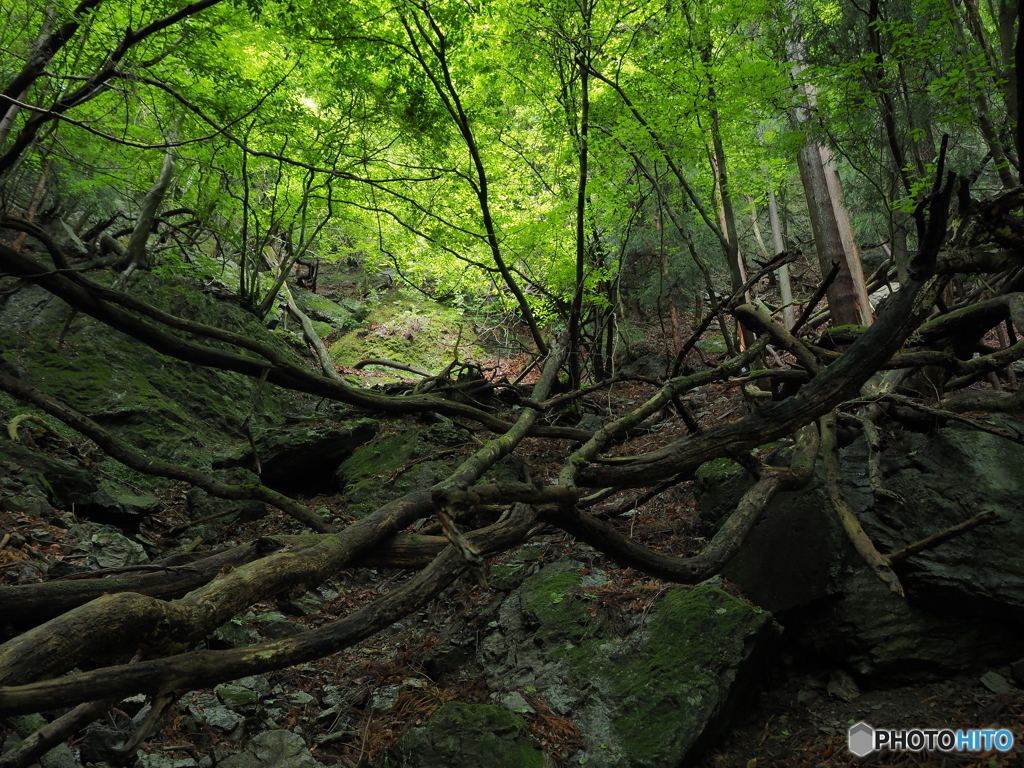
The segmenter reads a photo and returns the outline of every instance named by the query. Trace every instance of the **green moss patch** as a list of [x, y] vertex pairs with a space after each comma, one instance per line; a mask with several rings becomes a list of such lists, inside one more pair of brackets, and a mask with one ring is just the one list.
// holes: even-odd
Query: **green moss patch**
[[[240, 427], [253, 406], [253, 425], [279, 423], [301, 398], [241, 375], [197, 366], [159, 354], [146, 345], [84, 315], [76, 314], [68, 324], [70, 314], [66, 305], [51, 301], [39, 306], [40, 289], [28, 288], [15, 295], [4, 310], [3, 323], [16, 331], [6, 335], [1, 349], [18, 365], [29, 371], [31, 382], [41, 390], [64, 401], [144, 451], [171, 460], [200, 466], [208, 462], [204, 452], [212, 445], [241, 436]], [[255, 318], [234, 304], [215, 300], [195, 286], [171, 282], [149, 273], [137, 273], [127, 289], [133, 296], [180, 317], [232, 331], [260, 341], [287, 356], [287, 351]], [[204, 346], [254, 356], [221, 343], [170, 330], [167, 332]], [[56, 341], [67, 326], [64, 345], [58, 347]]]
[[587, 610], [588, 603], [577, 597], [581, 574], [566, 563], [556, 563], [525, 582], [519, 596], [527, 624], [537, 622], [532, 640], [540, 645], [548, 661], [564, 666], [563, 674], [585, 690], [586, 711], [579, 715], [589, 723], [590, 737], [620, 756], [624, 764], [654, 768], [674, 768], [722, 724], [744, 692], [758, 665], [749, 659], [761, 660], [765, 648], [774, 647], [775, 630], [771, 614], [755, 608], [710, 585], [673, 589], [653, 608], [644, 628], [623, 637], [613, 633]]
[[[459, 311], [439, 305], [412, 291], [397, 291], [373, 308], [360, 329], [350, 332], [333, 344], [330, 350], [331, 358], [340, 365], [351, 366], [365, 359], [380, 358], [409, 365], [433, 373], [440, 373], [457, 355], [460, 360], [484, 359], [486, 352], [476, 342], [475, 330]], [[376, 371], [395, 373], [392, 369], [376, 368]]]
[[582, 601], [574, 598], [574, 592], [581, 584], [581, 577], [569, 564], [557, 563], [546, 568], [523, 586], [522, 602], [527, 618], [534, 620], [539, 625], [534, 635], [534, 640], [548, 647], [557, 648], [567, 643], [572, 646], [581, 642], [592, 632], [585, 606]]
[[425, 727], [411, 729], [399, 739], [392, 750], [386, 765], [390, 768], [525, 768], [541, 768], [545, 765], [543, 754], [524, 721], [516, 715], [500, 707], [489, 705], [475, 705], [453, 702], [442, 706]]

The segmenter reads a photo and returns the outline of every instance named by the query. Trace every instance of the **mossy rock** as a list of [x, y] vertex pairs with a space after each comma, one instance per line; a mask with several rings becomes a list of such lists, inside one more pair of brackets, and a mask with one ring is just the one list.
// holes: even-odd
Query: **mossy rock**
[[[723, 729], [778, 652], [779, 629], [770, 614], [733, 597], [711, 583], [672, 590], [624, 631], [622, 609], [607, 605], [594, 615], [595, 602], [587, 594], [583, 567], [564, 560], [548, 566], [530, 578], [505, 603], [518, 606], [519, 618], [507, 608], [502, 609], [503, 636], [494, 634], [482, 645], [498, 658], [496, 674], [516, 685], [531, 685], [581, 727], [587, 748], [573, 758], [600, 768], [627, 765], [637, 768], [675, 768], [693, 757]], [[509, 659], [514, 666], [508, 669], [500, 659]]]
[[559, 562], [548, 566], [522, 586], [521, 600], [526, 618], [535, 623], [534, 641], [543, 647], [558, 648], [567, 643], [578, 643], [595, 632], [583, 602], [573, 597], [575, 591], [582, 583], [581, 576], [573, 565], [565, 562]]
[[258, 703], [259, 696], [257, 692], [243, 686], [232, 684], [223, 684], [215, 687], [215, 692], [222, 703], [230, 707], [246, 711], [254, 709]]
[[706, 584], [692, 589], [678, 588], [667, 593], [655, 608], [648, 629], [637, 647], [615, 648], [595, 641], [573, 660], [577, 674], [592, 679], [609, 707], [611, 728], [619, 752], [634, 765], [655, 768], [674, 768], [714, 739], [724, 728], [763, 673], [765, 660], [777, 649], [778, 628], [769, 613], [753, 607], [712, 586]]
[[[308, 493], [318, 490], [325, 492], [333, 489], [333, 474], [338, 467], [378, 433], [381, 424], [367, 417], [346, 422], [318, 418], [284, 426], [270, 428], [255, 438], [256, 452], [260, 459], [262, 480], [266, 485], [284, 492], [301, 492]], [[255, 467], [255, 457], [250, 445], [242, 445], [229, 454], [214, 461], [213, 467]]]
[[544, 768], [544, 755], [523, 719], [501, 707], [490, 705], [475, 705], [452, 702], [441, 707], [425, 726], [409, 729], [394, 745], [385, 764], [389, 768], [531, 768]]
[[99, 490], [98, 484], [86, 470], [0, 437], [0, 461], [8, 462], [22, 469], [17, 478], [35, 487], [46, 495], [48, 502], [58, 508], [70, 511], [76, 505], [83, 507], [94, 503], [94, 496]]
[[[247, 522], [261, 518], [267, 511], [265, 502], [257, 500], [227, 499], [214, 496], [200, 488], [194, 487], [185, 492], [186, 507], [192, 520], [204, 519], [216, 515], [220, 515], [216, 525], [225, 526], [238, 521]], [[252, 487], [260, 483], [260, 478], [254, 473], [243, 468], [216, 469], [212, 473], [215, 479], [230, 486]]]
[[306, 314], [316, 324], [326, 324], [326, 330], [350, 331], [358, 327], [360, 318], [349, 308], [324, 296], [300, 289], [292, 289], [292, 294], [300, 310]]
[[[368, 514], [388, 502], [415, 490], [424, 490], [448, 477], [464, 458], [459, 452], [452, 452], [439, 457], [442, 452], [471, 442], [471, 433], [446, 421], [423, 429], [412, 429], [366, 443], [339, 466], [334, 476], [338, 486], [343, 489], [346, 508], [349, 513], [359, 516]], [[483, 478], [483, 482], [516, 482], [519, 478], [517, 459], [506, 457], [489, 471]]]
[[745, 482], [746, 472], [736, 461], [726, 458], [720, 458], [706, 462], [698, 468], [694, 476], [694, 493], [701, 513], [700, 518], [702, 532], [706, 535], [714, 535], [723, 520], [734, 510], [751, 483]]
[[728, 347], [723, 336], [719, 335], [708, 335], [698, 340], [697, 345], [703, 352], [711, 354], [718, 354], [728, 352]]
[[[64, 401], [141, 450], [167, 460], [199, 466], [208, 466], [207, 448], [227, 439], [240, 437], [243, 423], [252, 408], [254, 425], [280, 423], [302, 398], [241, 375], [194, 365], [154, 352], [150, 347], [80, 313], [71, 316], [70, 309], [39, 288], [30, 286], [14, 294], [0, 313], [0, 324], [16, 332], [5, 334], [0, 347], [15, 365], [28, 372], [25, 377], [42, 391]], [[136, 273], [126, 290], [139, 299], [178, 316], [245, 335], [275, 348], [281, 355], [291, 354], [252, 316], [233, 303], [217, 301], [194, 286], [146, 273]], [[197, 343], [219, 349], [229, 349], [228, 345], [201, 339]], [[189, 335], [168, 329], [169, 333], [193, 342]], [[55, 343], [67, 326], [64, 345]], [[234, 353], [253, 357], [253, 353], [233, 349]], [[109, 283], [111, 274], [100, 277]]]
[[[476, 334], [471, 325], [458, 310], [445, 307], [411, 291], [400, 290], [380, 302], [370, 313], [359, 330], [351, 331], [332, 345], [329, 356], [338, 364], [351, 366], [365, 359], [381, 358], [415, 367], [433, 373], [440, 373], [454, 358], [458, 344], [458, 358], [462, 360], [481, 359], [487, 354], [476, 342]], [[392, 369], [375, 367], [374, 372], [384, 373], [384, 379], [401, 380]]]

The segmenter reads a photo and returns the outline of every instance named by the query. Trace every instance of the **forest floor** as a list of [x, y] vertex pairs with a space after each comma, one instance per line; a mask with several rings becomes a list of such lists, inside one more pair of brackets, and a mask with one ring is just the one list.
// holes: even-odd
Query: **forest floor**
[[[1004, 727], [1024, 740], [1024, 691], [1017, 688], [996, 695], [983, 686], [978, 675], [892, 688], [865, 689], [851, 702], [834, 699], [826, 690], [830, 669], [823, 664], [804, 660], [794, 652], [787, 665], [770, 676], [774, 683], [753, 700], [738, 721], [700, 761], [699, 768], [796, 768], [806, 766], [956, 766], [976, 768], [1009, 768], [1020, 754], [879, 753], [858, 760], [845, 748], [848, 725], [862, 720], [881, 727]], [[298, 690], [310, 693], [308, 704], [294, 704], [275, 725], [301, 731], [321, 763], [349, 768], [378, 766], [393, 740], [448, 701], [486, 703], [496, 683], [468, 669], [431, 680], [423, 663], [445, 626], [469, 621], [499, 596], [462, 579], [421, 612], [380, 635], [336, 655], [270, 675], [271, 683], [282, 686], [289, 701]], [[612, 498], [603, 505], [629, 524], [630, 535], [661, 552], [684, 556], [698, 552], [703, 544], [697, 528], [692, 483], [681, 483], [633, 510], [621, 508], [623, 498]], [[42, 579], [42, 570], [24, 566], [58, 561], [68, 554], [66, 530], [20, 513], [0, 513], [0, 585]], [[538, 537], [552, 549], [601, 568], [612, 579], [601, 598], [638, 611], [647, 610], [670, 585], [629, 569], [623, 569], [560, 532]], [[368, 603], [407, 577], [405, 573], [353, 571], [337, 575], [334, 586], [340, 595], [317, 614], [287, 616], [289, 621], [312, 628]], [[174, 756], [240, 746], [210, 727], [188, 733], [178, 725], [186, 720], [181, 702], [165, 718], [166, 727], [142, 749]], [[554, 716], [538, 698], [527, 699], [536, 712], [525, 716], [533, 732], [558, 765], [569, 766], [582, 741], [573, 722]], [[737, 387], [722, 382], [692, 394], [689, 405], [704, 426], [741, 417], [745, 408]], [[538, 481], [554, 476], [570, 449], [567, 442], [528, 440], [519, 452]], [[648, 384], [628, 383], [591, 396], [590, 407], [607, 416], [646, 399], [655, 390]], [[231, 539], [243, 541], [280, 532], [292, 526], [278, 514], [233, 528]], [[184, 486], [176, 485], [163, 494], [165, 513], [158, 524], [166, 530], [189, 522], [183, 499]], [[356, 691], [348, 707], [329, 720], [318, 719], [321, 693], [332, 686]], [[650, 451], [686, 433], [682, 422], [677, 418], [629, 447]], [[387, 712], [377, 712], [369, 703], [376, 688], [417, 680]], [[499, 373], [510, 372], [519, 361], [509, 356], [483, 363]], [[36, 432], [36, 445], [60, 457], [64, 447]], [[314, 508], [337, 505], [335, 497], [324, 496], [304, 500]], [[282, 610], [282, 605], [269, 602], [254, 607], [254, 614]], [[656, 350], [658, 329], [651, 329], [647, 344]]]

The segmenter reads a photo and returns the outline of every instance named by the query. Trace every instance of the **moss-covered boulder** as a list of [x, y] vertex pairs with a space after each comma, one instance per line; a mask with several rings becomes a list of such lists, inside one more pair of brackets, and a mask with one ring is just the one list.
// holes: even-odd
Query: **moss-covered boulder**
[[[442, 422], [423, 428], [413, 428], [374, 440], [361, 447], [338, 467], [334, 477], [338, 486], [344, 490], [343, 498], [348, 513], [360, 516], [370, 513], [381, 505], [415, 490], [424, 490], [445, 478], [456, 468], [474, 443], [468, 431], [449, 422]], [[519, 477], [517, 459], [507, 457], [487, 473], [484, 481], [497, 482], [517, 481]]]
[[622, 644], [596, 640], [563, 650], [579, 678], [591, 681], [593, 697], [602, 704], [587, 718], [592, 723], [609, 721], [610, 744], [633, 765], [654, 768], [675, 768], [695, 756], [724, 730], [742, 702], [763, 679], [778, 646], [778, 628], [770, 614], [750, 606], [714, 586], [704, 585], [692, 589], [678, 588], [668, 592], [654, 608], [649, 625], [639, 635]]
[[733, 597], [712, 584], [671, 590], [648, 611], [638, 615], [623, 606], [600, 607], [600, 574], [564, 560], [547, 566], [529, 579], [501, 605], [497, 629], [481, 641], [477, 659], [487, 667], [489, 679], [502, 679], [510, 690], [534, 690], [556, 715], [571, 719], [581, 728], [586, 748], [572, 759], [596, 767], [676, 768], [694, 757], [727, 725], [734, 712], [772, 664], [778, 649], [778, 628], [770, 614]]
[[385, 765], [389, 768], [502, 768], [544, 768], [543, 753], [521, 718], [502, 708], [490, 705], [475, 705], [453, 702], [442, 706], [425, 726], [410, 729], [395, 744]]
[[[1020, 501], [1024, 493], [1024, 446], [982, 431], [949, 427], [923, 433], [896, 430], [887, 436], [887, 448], [881, 457], [885, 489], [890, 495], [875, 492], [867, 473], [868, 451], [861, 438], [841, 450], [844, 497], [881, 553], [894, 552], [987, 511], [998, 513], [1001, 523], [985, 525], [918, 553], [895, 568], [907, 597], [893, 595], [854, 549], [827, 499], [820, 462], [810, 483], [800, 491], [778, 493], [768, 505], [763, 517], [722, 572], [750, 599], [774, 613], [787, 629], [787, 633], [820, 654], [867, 677], [919, 679], [997, 666], [1019, 658], [1024, 619], [1024, 518]], [[745, 472], [725, 470], [697, 479], [698, 507], [710, 535], [753, 481]], [[1024, 426], [1008, 417], [1000, 417], [1006, 430], [1020, 434]]]
[[256, 455], [249, 444], [240, 445], [230, 454], [215, 460], [214, 467], [236, 467], [255, 468], [258, 454], [262, 481], [268, 486], [286, 492], [299, 490], [304, 493], [333, 490], [333, 473], [356, 449], [369, 441], [379, 432], [380, 423], [367, 417], [346, 422], [318, 418], [268, 429], [255, 439]]
[[[222, 528], [236, 522], [246, 522], [258, 519], [265, 515], [267, 510], [266, 504], [260, 500], [227, 499], [214, 496], [200, 488], [194, 487], [187, 490], [185, 494], [187, 511], [193, 520], [205, 520], [216, 517], [216, 522], [211, 526], [194, 528], [192, 532], [200, 535], [208, 542], [219, 541], [223, 533]], [[212, 474], [219, 481], [232, 486], [254, 486], [260, 483], [260, 478], [253, 472], [241, 468], [215, 469]]]
[[[252, 408], [251, 424], [282, 423], [285, 414], [297, 411], [297, 396], [240, 375], [194, 365], [168, 357], [86, 315], [75, 313], [42, 289], [30, 286], [12, 295], [0, 311], [0, 325], [8, 331], [0, 337], [0, 350], [37, 388], [64, 401], [144, 451], [169, 460], [199, 465], [208, 464], [205, 453], [212, 445], [243, 436], [242, 425]], [[287, 356], [287, 349], [252, 316], [233, 303], [215, 300], [197, 286], [147, 273], [136, 273], [126, 290], [139, 299], [178, 316], [236, 332], [273, 346]], [[200, 340], [204, 345], [225, 348], [218, 343]], [[186, 339], [189, 335], [171, 331]]]
[[703, 532], [713, 534], [725, 518], [734, 511], [747, 487], [742, 479], [748, 476], [742, 466], [730, 458], [720, 458], [706, 462], [698, 468], [694, 476], [694, 493], [703, 512], [700, 519]]
[[109, 479], [96, 480], [87, 469], [10, 440], [0, 436], [0, 510], [17, 511], [31, 511], [38, 516], [47, 518], [51, 507], [98, 521], [111, 523], [135, 530], [144, 518], [160, 510], [160, 500], [152, 495], [137, 492]]
[[[409, 365], [433, 373], [440, 373], [456, 356], [461, 360], [482, 359], [486, 353], [477, 345], [475, 331], [458, 310], [442, 306], [410, 290], [400, 290], [384, 298], [374, 307], [359, 329], [349, 332], [331, 346], [330, 357], [340, 365], [351, 366], [365, 359], [380, 358]], [[375, 373], [394, 374], [394, 369], [374, 368]]]
[[313, 293], [305, 290], [292, 288], [292, 294], [300, 310], [304, 312], [312, 321], [326, 324], [332, 330], [344, 332], [352, 330], [357, 327], [367, 314], [365, 307], [359, 302], [347, 299], [335, 301], [325, 296]]
[[99, 490], [99, 485], [86, 470], [11, 441], [5, 437], [0, 437], [0, 485], [4, 490], [13, 492], [16, 487], [31, 486], [45, 494], [49, 503], [55, 507], [69, 511], [76, 505], [82, 506], [94, 504], [94, 496]]

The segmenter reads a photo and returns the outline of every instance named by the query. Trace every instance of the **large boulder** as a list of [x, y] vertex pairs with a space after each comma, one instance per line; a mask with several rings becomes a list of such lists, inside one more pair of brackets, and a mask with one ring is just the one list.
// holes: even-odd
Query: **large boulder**
[[329, 325], [334, 330], [344, 332], [349, 331], [358, 326], [361, 320], [366, 317], [367, 310], [361, 303], [350, 299], [342, 298], [338, 301], [303, 289], [292, 288], [292, 294], [298, 306], [311, 320]]
[[[243, 425], [252, 410], [251, 425], [280, 424], [286, 415], [303, 409], [294, 395], [242, 375], [191, 364], [159, 354], [146, 345], [81, 313], [72, 314], [68, 306], [37, 286], [28, 286], [11, 295], [0, 308], [0, 324], [7, 332], [0, 337], [0, 350], [30, 384], [64, 401], [141, 450], [166, 460], [208, 466], [207, 450], [226, 440], [244, 438]], [[290, 355], [285, 346], [239, 305], [216, 300], [197, 287], [149, 273], [136, 273], [128, 289], [133, 296], [178, 316], [236, 332], [276, 348], [281, 355]], [[217, 342], [199, 341], [214, 348], [227, 348]], [[113, 277], [102, 275], [96, 279], [109, 280]]]
[[0, 437], [0, 510], [28, 512], [45, 519], [54, 516], [51, 507], [73, 513], [77, 516], [114, 524], [135, 532], [143, 519], [160, 511], [160, 500], [154, 496], [130, 490], [118, 483], [107, 479], [97, 481], [85, 468]]
[[214, 467], [236, 467], [255, 468], [258, 454], [262, 482], [270, 487], [286, 492], [300, 489], [306, 493], [333, 491], [333, 476], [336, 469], [360, 447], [375, 437], [380, 423], [367, 417], [347, 422], [321, 418], [268, 429], [255, 439], [256, 455], [247, 444], [230, 456], [214, 462]]
[[581, 728], [585, 748], [572, 759], [599, 768], [628, 765], [640, 768], [675, 768], [696, 756], [726, 726], [737, 707], [762, 679], [778, 648], [778, 628], [769, 613], [746, 604], [712, 584], [670, 590], [648, 611], [638, 614], [622, 608], [599, 611], [596, 599], [605, 577], [563, 560], [548, 566], [529, 578], [501, 604], [495, 628], [480, 641], [477, 658], [487, 668], [488, 679], [500, 679], [504, 687], [493, 695], [497, 702], [519, 702], [523, 692], [534, 692], [555, 715], [570, 719]]
[[[411, 428], [399, 433], [374, 440], [361, 447], [339, 465], [333, 477], [342, 491], [347, 513], [359, 516], [368, 514], [382, 505], [411, 491], [426, 489], [449, 476], [476, 443], [468, 430], [446, 421], [426, 427]], [[520, 480], [519, 460], [509, 455], [489, 470], [482, 482], [511, 482]]]
[[[412, 290], [403, 289], [380, 297], [359, 329], [350, 331], [333, 343], [329, 352], [333, 361], [344, 366], [352, 366], [365, 359], [383, 359], [412, 366], [434, 374], [440, 373], [454, 359], [462, 360], [483, 359], [486, 354], [476, 341], [476, 333], [461, 311], [429, 300]], [[393, 379], [408, 380], [408, 375], [389, 368], [373, 367], [372, 372], [380, 375], [379, 380]]]
[[[880, 552], [893, 552], [989, 510], [998, 513], [1002, 522], [988, 524], [915, 555], [894, 567], [906, 591], [906, 599], [895, 596], [868, 568], [850, 544], [825, 495], [820, 464], [811, 483], [801, 491], [778, 494], [723, 574], [756, 603], [774, 613], [792, 637], [836, 663], [849, 664], [857, 673], [889, 678], [939, 676], [1012, 661], [1020, 656], [1020, 635], [1024, 624], [1024, 513], [1019, 500], [1024, 497], [1024, 446], [985, 432], [949, 426], [928, 434], [899, 431], [889, 436], [882, 463], [886, 488], [900, 497], [874, 496], [866, 473], [867, 449], [860, 439], [841, 451], [845, 496]], [[738, 466], [720, 461], [702, 467], [696, 486], [701, 517], [710, 535], [752, 481]]]

